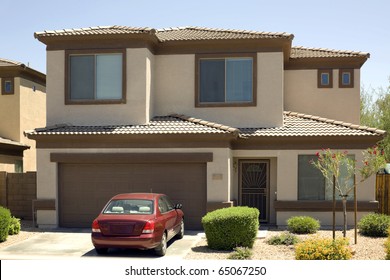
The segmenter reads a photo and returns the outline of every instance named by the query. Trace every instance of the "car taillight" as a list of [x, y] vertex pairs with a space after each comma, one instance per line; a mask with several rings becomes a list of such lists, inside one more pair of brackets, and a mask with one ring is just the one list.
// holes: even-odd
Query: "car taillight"
[[153, 233], [154, 231], [155, 225], [154, 221], [147, 221], [142, 231], [142, 233], [147, 234]]
[[96, 220], [94, 220], [92, 224], [92, 232], [99, 232], [99, 233], [101, 232], [98, 221]]

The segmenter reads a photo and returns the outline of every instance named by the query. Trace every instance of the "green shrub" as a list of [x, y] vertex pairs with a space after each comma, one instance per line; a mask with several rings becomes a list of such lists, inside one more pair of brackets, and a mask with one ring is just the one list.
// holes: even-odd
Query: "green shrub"
[[10, 220], [11, 220], [11, 214], [9, 209], [5, 208], [0, 206], [0, 242], [5, 242], [8, 236]]
[[390, 227], [389, 227], [387, 232], [388, 234], [387, 241], [386, 239], [384, 246], [385, 244], [386, 260], [390, 260]]
[[244, 247], [238, 247], [234, 249], [234, 252], [229, 255], [228, 259], [239, 260], [250, 260], [252, 255], [252, 250], [248, 248]]
[[384, 214], [372, 213], [374, 214], [369, 214], [362, 217], [358, 224], [359, 231], [362, 235], [374, 237], [384, 237], [388, 236], [388, 234], [387, 230], [390, 226], [390, 216]]
[[295, 250], [295, 258], [298, 260], [346, 260], [351, 259], [352, 255], [351, 249], [346, 238], [339, 238], [335, 240], [328, 238], [312, 238], [296, 245]]
[[259, 210], [255, 208], [243, 207], [233, 207], [220, 209], [207, 213], [202, 219], [202, 223], [205, 233], [208, 245], [211, 249], [220, 250], [231, 250], [237, 247], [245, 247], [252, 248], [256, 238], [259, 226]]
[[21, 226], [20, 219], [13, 216], [12, 216], [10, 220], [9, 229], [9, 235], [15, 235], [19, 233], [21, 228]]
[[287, 246], [296, 244], [300, 241], [298, 237], [295, 235], [288, 232], [287, 233], [283, 233], [279, 235], [274, 236], [265, 241], [267, 242], [266, 243], [270, 245], [285, 245]]
[[317, 232], [317, 231], [320, 227], [320, 222], [317, 220], [311, 217], [307, 216], [296, 216], [289, 218], [287, 221], [288, 230], [292, 233], [301, 234], [309, 234]]

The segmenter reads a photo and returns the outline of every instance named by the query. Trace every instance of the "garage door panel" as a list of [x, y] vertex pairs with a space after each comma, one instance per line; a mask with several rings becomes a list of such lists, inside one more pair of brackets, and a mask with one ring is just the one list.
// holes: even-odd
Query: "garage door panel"
[[164, 164], [59, 164], [59, 209], [60, 227], [90, 227], [92, 221], [102, 209], [106, 202], [113, 196], [119, 193], [132, 192], [149, 192], [164, 193], [171, 197], [174, 203], [182, 203], [185, 216], [187, 229], [201, 229], [200, 219], [206, 212], [206, 163], [166, 163]]

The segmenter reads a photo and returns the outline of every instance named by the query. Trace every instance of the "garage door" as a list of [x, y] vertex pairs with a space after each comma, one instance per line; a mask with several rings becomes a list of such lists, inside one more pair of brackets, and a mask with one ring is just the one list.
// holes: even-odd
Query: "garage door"
[[93, 220], [102, 209], [106, 202], [113, 196], [119, 193], [134, 192], [149, 192], [164, 193], [171, 197], [173, 202], [183, 204], [187, 229], [201, 229], [201, 218], [206, 212], [206, 163], [184, 163], [108, 164], [82, 164], [60, 163], [59, 168], [59, 223], [61, 227], [90, 227]]

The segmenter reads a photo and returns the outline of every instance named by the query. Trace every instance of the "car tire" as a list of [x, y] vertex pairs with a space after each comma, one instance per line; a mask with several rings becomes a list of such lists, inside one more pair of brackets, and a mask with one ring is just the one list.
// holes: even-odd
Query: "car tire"
[[159, 256], [164, 256], [166, 254], [167, 246], [167, 237], [166, 233], [163, 233], [163, 234], [160, 244], [155, 249], [155, 254]]
[[176, 236], [177, 239], [182, 239], [184, 236], [185, 225], [184, 224], [184, 220], [182, 220], [180, 225], [180, 229], [177, 235]]
[[108, 250], [108, 248], [95, 248], [96, 251], [98, 255], [102, 255], [107, 254]]

